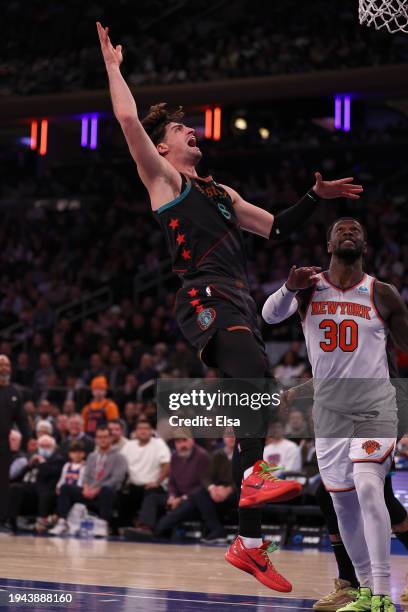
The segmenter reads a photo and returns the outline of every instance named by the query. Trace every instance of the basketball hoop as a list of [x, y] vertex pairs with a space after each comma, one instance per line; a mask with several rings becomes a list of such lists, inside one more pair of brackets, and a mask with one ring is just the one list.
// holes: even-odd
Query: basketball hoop
[[408, 33], [408, 0], [359, 0], [359, 16], [360, 24], [370, 26], [374, 26], [376, 30], [386, 29], [391, 34], [399, 32]]

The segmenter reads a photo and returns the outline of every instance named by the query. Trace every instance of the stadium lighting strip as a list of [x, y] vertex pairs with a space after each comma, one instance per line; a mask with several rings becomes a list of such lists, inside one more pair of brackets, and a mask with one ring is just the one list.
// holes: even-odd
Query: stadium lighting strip
[[47, 151], [48, 137], [48, 120], [44, 119], [41, 122], [40, 140], [40, 144], [39, 153], [42, 156], [46, 155]]
[[[81, 146], [85, 148], [96, 149], [98, 144], [98, 116], [94, 114], [91, 118], [87, 115], [82, 117], [81, 122]], [[89, 122], [90, 124], [90, 136], [89, 133]]]
[[347, 132], [351, 130], [351, 96], [335, 96], [335, 108], [334, 123], [335, 129], [340, 130]]
[[213, 109], [206, 109], [205, 114], [205, 123], [204, 134], [206, 139], [212, 139], [215, 141], [219, 141], [221, 138], [221, 129], [222, 115], [222, 111], [220, 107], [216, 107]]
[[40, 125], [40, 136], [39, 149], [38, 146], [38, 120], [32, 120], [31, 123], [30, 149], [34, 151], [38, 149], [38, 155], [45, 156], [47, 152], [48, 142], [48, 119], [42, 119]]
[[31, 124], [31, 131], [30, 146], [31, 150], [35, 150], [37, 149], [38, 129], [38, 121], [32, 121]]

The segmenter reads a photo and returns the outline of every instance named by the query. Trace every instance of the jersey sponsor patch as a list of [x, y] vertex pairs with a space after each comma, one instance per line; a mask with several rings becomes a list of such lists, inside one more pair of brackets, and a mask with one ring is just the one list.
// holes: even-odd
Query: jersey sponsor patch
[[367, 440], [362, 444], [362, 448], [368, 455], [372, 455], [373, 454], [377, 451], [381, 449], [381, 445], [378, 441], [372, 440]]
[[211, 308], [206, 308], [197, 314], [197, 322], [200, 329], [204, 331], [208, 329], [214, 321], [216, 317], [216, 313], [215, 309]]
[[363, 285], [362, 284], [359, 288], [358, 286], [358, 291], [365, 293], [368, 293], [368, 287], [367, 287]]

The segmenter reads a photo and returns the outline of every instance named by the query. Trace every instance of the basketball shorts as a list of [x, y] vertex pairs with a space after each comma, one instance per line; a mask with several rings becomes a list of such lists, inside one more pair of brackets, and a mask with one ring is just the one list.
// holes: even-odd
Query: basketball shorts
[[316, 438], [316, 454], [321, 477], [326, 489], [330, 492], [350, 491], [354, 489], [354, 478], [353, 473], [354, 465], [358, 463], [375, 463], [382, 467], [385, 477], [390, 469], [396, 445], [396, 438], [378, 438]]
[[216, 332], [221, 329], [232, 331], [239, 329], [245, 329], [251, 332], [257, 341], [263, 354], [266, 355], [265, 347], [260, 330], [260, 318], [257, 312], [256, 305], [247, 288], [242, 282], [231, 279], [221, 279], [215, 282], [204, 281], [200, 279], [193, 283], [189, 281], [178, 291], [176, 299], [175, 310], [177, 321], [183, 334], [190, 344], [197, 348], [204, 363], [210, 367], [217, 367], [211, 356], [211, 352], [206, 350], [207, 345]]
[[313, 408], [313, 417], [316, 441], [316, 454], [322, 480], [327, 490], [332, 492], [339, 491], [346, 491], [354, 489], [353, 464], [370, 462], [383, 466], [385, 476], [389, 471], [395, 450], [397, 435], [397, 414], [395, 402], [391, 402], [381, 415], [376, 411], [359, 414], [340, 413], [330, 410], [315, 402]]

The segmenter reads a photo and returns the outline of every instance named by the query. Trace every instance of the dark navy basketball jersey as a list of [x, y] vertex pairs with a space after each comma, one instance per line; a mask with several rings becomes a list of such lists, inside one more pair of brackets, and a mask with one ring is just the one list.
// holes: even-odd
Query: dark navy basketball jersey
[[187, 179], [182, 176], [182, 186], [180, 195], [170, 202], [160, 207], [155, 214], [165, 234], [172, 260], [173, 270], [185, 281], [209, 278], [227, 278], [241, 281], [247, 286], [246, 254], [242, 233], [230, 195], [210, 177], [205, 179], [199, 178]]

